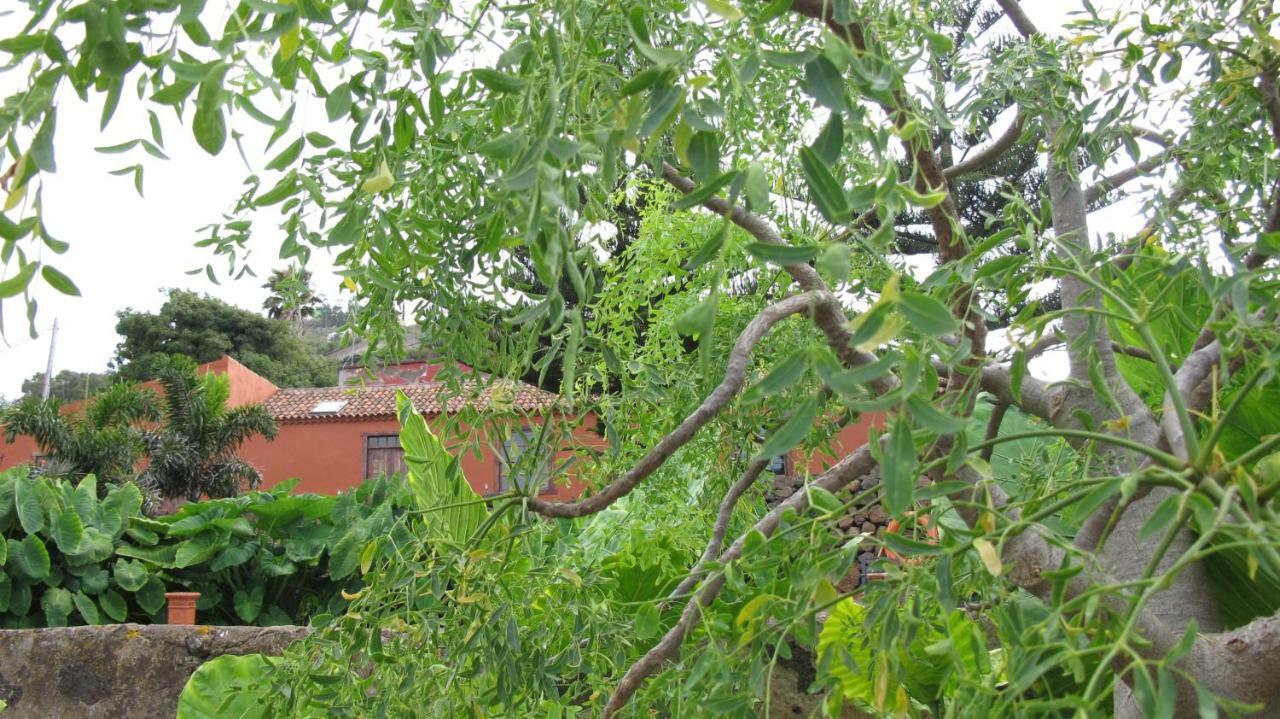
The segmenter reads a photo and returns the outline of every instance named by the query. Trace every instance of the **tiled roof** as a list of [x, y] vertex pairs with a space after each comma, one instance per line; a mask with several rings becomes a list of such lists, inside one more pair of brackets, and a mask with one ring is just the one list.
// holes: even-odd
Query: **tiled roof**
[[[419, 412], [427, 415], [458, 411], [467, 405], [480, 406], [494, 405], [521, 411], [535, 411], [552, 408], [557, 403], [558, 396], [522, 382], [498, 381], [487, 385], [469, 380], [456, 388], [440, 382], [392, 386], [344, 387], [280, 389], [263, 404], [271, 414], [279, 422], [336, 422], [396, 416], [395, 397], [397, 391], [404, 391]], [[339, 410], [321, 414], [312, 412], [322, 402], [344, 402]]]

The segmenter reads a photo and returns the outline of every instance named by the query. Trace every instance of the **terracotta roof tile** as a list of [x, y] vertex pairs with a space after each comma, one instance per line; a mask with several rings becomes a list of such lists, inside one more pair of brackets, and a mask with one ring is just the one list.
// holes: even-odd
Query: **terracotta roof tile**
[[[427, 415], [458, 411], [468, 404], [486, 406], [491, 403], [504, 405], [519, 411], [537, 411], [552, 408], [559, 399], [556, 395], [522, 382], [500, 381], [489, 384], [469, 381], [456, 388], [440, 382], [391, 386], [308, 388], [281, 389], [262, 404], [278, 422], [335, 422], [395, 416], [395, 396], [397, 391], [404, 391], [419, 412]], [[338, 410], [324, 413], [313, 413], [314, 409], [322, 402], [343, 403]]]

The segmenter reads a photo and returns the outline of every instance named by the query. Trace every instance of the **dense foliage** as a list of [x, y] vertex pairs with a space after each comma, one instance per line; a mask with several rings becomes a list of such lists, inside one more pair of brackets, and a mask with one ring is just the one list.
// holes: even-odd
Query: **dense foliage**
[[243, 404], [232, 408], [228, 403], [232, 392], [228, 375], [210, 372], [200, 375], [192, 358], [175, 355], [158, 357], [154, 369], [165, 409], [160, 427], [147, 433], [147, 463], [139, 477], [139, 484], [162, 498], [230, 497], [247, 488], [256, 488], [261, 482], [261, 472], [237, 455], [240, 445], [259, 434], [273, 440], [278, 429], [275, 420], [262, 404]]
[[5, 544], [0, 553], [0, 624], [6, 628], [162, 620], [165, 591], [199, 591], [197, 621], [214, 624], [305, 624], [314, 613], [334, 614], [345, 610], [344, 591], [356, 592], [361, 583], [358, 572], [367, 540], [385, 535], [410, 504], [404, 480], [396, 477], [372, 480], [339, 497], [291, 494], [292, 482], [231, 498], [189, 503], [172, 515], [148, 517], [142, 513], [142, 494], [132, 482], [110, 487], [101, 499], [92, 476], [77, 483], [30, 476], [22, 467], [0, 474], [0, 528]]
[[[282, 663], [273, 700], [330, 714], [547, 715], [749, 714], [770, 708], [772, 681], [806, 654], [829, 714], [842, 702], [863, 702], [882, 715], [1205, 716], [1280, 706], [1280, 623], [1273, 592], [1280, 569], [1277, 269], [1280, 246], [1280, 17], [1268, 1], [1165, 0], [1105, 11], [1086, 0], [1068, 23], [1041, 30], [1030, 16], [1055, 3], [814, 0], [613, 3], [579, 0], [511, 4], [243, 2], [224, 15], [199, 0], [30, 0], [30, 26], [0, 46], [32, 81], [0, 107], [0, 126], [14, 170], [2, 232], [7, 269], [0, 298], [73, 288], [37, 248], [63, 249], [41, 217], [41, 178], [52, 171], [60, 89], [105, 97], [104, 125], [126, 95], [158, 115], [177, 108], [199, 146], [215, 155], [256, 129], [271, 135], [230, 218], [201, 239], [239, 272], [262, 207], [280, 215], [284, 259], [329, 248], [357, 305], [352, 329], [399, 350], [403, 307], [442, 350], [496, 376], [553, 376], [570, 412], [539, 429], [556, 446], [583, 413], [595, 418], [611, 446], [574, 464], [591, 492], [572, 502], [523, 495], [481, 517], [433, 494], [423, 521], [370, 543], [369, 589]], [[665, 602], [652, 593], [627, 606], [608, 593], [608, 553], [575, 554], [598, 522], [613, 536], [637, 520], [649, 538], [670, 536], [687, 579]], [[831, 451], [829, 466], [776, 508], [751, 505], [764, 461], [794, 448]], [[873, 501], [909, 528], [926, 514], [938, 535], [836, 538], [827, 528], [851, 501]], [[905, 558], [869, 590], [836, 590], [857, 543], [877, 546]], [[870, 415], [882, 417], [866, 445], [832, 448], [839, 428]], [[112, 151], [147, 153], [163, 141], [158, 120]], [[635, 220], [638, 235], [614, 257], [605, 249], [610, 227]], [[343, 135], [300, 126], [311, 101]], [[937, 247], [929, 259], [903, 257], [904, 240]], [[1017, 462], [999, 459], [1025, 440], [1042, 440]], [[1059, 361], [1052, 375], [1030, 369], [1045, 352]], [[483, 417], [451, 418], [450, 431], [480, 426]], [[1096, 212], [1121, 198], [1127, 213]]]
[[155, 364], [160, 357], [171, 354], [185, 355], [199, 363], [213, 361], [227, 354], [280, 387], [333, 386], [336, 382], [336, 369], [284, 322], [269, 319], [214, 298], [183, 290], [171, 290], [165, 302], [156, 313], [128, 310], [120, 312], [116, 330], [122, 339], [113, 362], [120, 377], [139, 380], [150, 379], [156, 375]]
[[[79, 372], [71, 370], [60, 370], [54, 375], [50, 384], [50, 398], [65, 402], [82, 401], [113, 384], [111, 373]], [[21, 390], [23, 398], [40, 398], [42, 395], [45, 372], [38, 372], [22, 381]]]
[[7, 443], [22, 435], [32, 437], [43, 456], [40, 471], [60, 476], [79, 478], [91, 475], [101, 478], [105, 484], [117, 484], [136, 476], [136, 466], [147, 450], [149, 434], [146, 427], [162, 417], [160, 402], [154, 392], [130, 382], [115, 383], [91, 398], [77, 411], [65, 411], [62, 402], [55, 398], [45, 401], [35, 397], [25, 398], [0, 410], [0, 423]]

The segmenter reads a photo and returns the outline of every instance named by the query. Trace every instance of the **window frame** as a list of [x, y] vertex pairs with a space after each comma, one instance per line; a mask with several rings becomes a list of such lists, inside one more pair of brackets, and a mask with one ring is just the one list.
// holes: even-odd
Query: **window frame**
[[400, 443], [398, 432], [366, 432], [362, 434], [362, 463], [361, 482], [367, 481], [372, 478], [369, 473], [369, 461], [370, 457], [369, 453], [371, 449], [390, 449], [390, 447], [370, 447], [370, 440], [375, 438], [392, 437], [396, 438], [396, 448], [400, 449], [401, 463], [405, 474], [408, 470], [407, 462], [404, 461], [404, 451], [403, 447]]

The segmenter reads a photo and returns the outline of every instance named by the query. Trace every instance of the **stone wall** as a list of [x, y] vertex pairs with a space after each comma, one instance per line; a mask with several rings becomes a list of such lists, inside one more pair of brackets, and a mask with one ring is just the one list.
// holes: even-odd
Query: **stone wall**
[[281, 653], [288, 644], [306, 635], [304, 627], [229, 627], [119, 624], [115, 625], [23, 630], [0, 630], [0, 699], [8, 702], [3, 719], [72, 717], [88, 719], [126, 717], [131, 719], [172, 718], [175, 714], [178, 697], [189, 676], [205, 660], [224, 654]]

